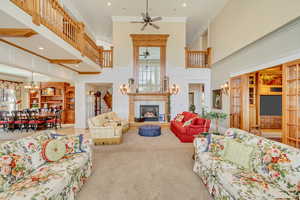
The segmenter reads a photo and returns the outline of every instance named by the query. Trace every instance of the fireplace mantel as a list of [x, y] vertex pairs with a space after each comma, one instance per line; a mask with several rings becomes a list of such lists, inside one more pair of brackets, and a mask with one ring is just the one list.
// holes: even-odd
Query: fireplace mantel
[[166, 93], [159, 92], [155, 93], [127, 93], [128, 96], [167, 96], [167, 97], [171, 95], [170, 93]]
[[163, 93], [159, 92], [157, 93], [128, 93], [129, 99], [129, 121], [130, 123], [134, 123], [135, 113], [135, 102], [140, 101], [159, 101], [164, 102], [164, 107], [165, 119], [167, 119], [167, 115], [169, 115], [170, 114], [169, 109], [169, 99], [170, 93]]

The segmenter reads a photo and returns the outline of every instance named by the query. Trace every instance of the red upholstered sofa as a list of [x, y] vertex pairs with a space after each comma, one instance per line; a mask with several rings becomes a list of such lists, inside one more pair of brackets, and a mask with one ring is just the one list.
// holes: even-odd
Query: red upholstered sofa
[[[171, 121], [170, 126], [171, 131], [179, 138], [181, 142], [188, 143], [189, 143], [193, 142], [194, 138], [194, 134], [195, 135], [205, 132], [208, 132], [210, 127], [210, 120], [206, 119], [200, 118], [196, 114], [188, 112], [184, 112], [181, 114], [185, 116], [184, 117], [182, 121], [177, 121], [174, 119]], [[186, 121], [191, 120], [192, 118], [192, 120], [191, 124], [187, 126], [183, 126]]]

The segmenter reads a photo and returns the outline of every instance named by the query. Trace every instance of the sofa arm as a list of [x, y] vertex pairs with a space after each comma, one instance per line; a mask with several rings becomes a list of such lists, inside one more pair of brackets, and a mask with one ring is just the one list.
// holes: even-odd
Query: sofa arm
[[89, 129], [91, 134], [91, 137], [94, 138], [105, 138], [114, 137], [115, 135], [115, 128], [111, 127], [93, 127]]

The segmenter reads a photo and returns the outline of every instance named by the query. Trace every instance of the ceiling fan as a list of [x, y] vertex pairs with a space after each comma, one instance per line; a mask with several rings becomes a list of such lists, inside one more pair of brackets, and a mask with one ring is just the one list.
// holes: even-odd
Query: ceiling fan
[[141, 15], [143, 19], [143, 21], [133, 21], [130, 23], [139, 23], [144, 24], [141, 29], [141, 31], [144, 31], [147, 26], [149, 25], [155, 28], [156, 29], [157, 29], [161, 28], [152, 22], [156, 22], [162, 20], [162, 17], [153, 17], [155, 18], [150, 17], [148, 9], [149, 5], [149, 4], [148, 0], [146, 0], [146, 13], [141, 13]]
[[144, 59], [147, 59], [148, 56], [150, 56], [150, 53], [147, 48], [146, 51], [143, 52], [140, 56], [144, 57]]

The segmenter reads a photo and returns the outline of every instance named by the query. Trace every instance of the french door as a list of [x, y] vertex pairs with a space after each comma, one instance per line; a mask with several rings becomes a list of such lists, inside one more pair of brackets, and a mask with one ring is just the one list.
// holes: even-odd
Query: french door
[[283, 117], [284, 115], [283, 123], [284, 143], [299, 148], [300, 146], [300, 60], [284, 64], [283, 79]]
[[242, 112], [242, 92], [241, 81], [242, 83], [241, 77], [234, 77], [236, 78], [231, 78], [230, 83], [230, 127], [233, 128], [241, 128]]

